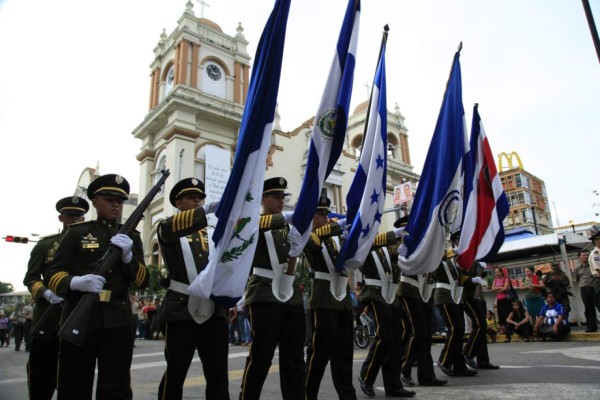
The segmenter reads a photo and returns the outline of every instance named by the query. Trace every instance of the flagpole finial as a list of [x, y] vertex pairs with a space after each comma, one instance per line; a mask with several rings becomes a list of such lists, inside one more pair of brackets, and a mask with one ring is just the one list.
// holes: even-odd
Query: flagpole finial
[[460, 53], [462, 49], [462, 40], [459, 44], [457, 51], [457, 53]]
[[384, 27], [384, 31], [387, 32], [389, 31], [389, 26], [387, 23]]
[[476, 103], [474, 105], [475, 110], [476, 109], [478, 109], [478, 105], [480, 104]]

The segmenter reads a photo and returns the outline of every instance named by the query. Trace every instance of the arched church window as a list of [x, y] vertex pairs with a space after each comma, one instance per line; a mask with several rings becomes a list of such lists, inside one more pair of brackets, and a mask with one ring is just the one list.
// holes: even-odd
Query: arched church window
[[361, 153], [362, 147], [362, 141], [363, 137], [361, 134], [357, 134], [359, 135], [354, 136], [351, 141], [350, 146], [353, 150], [356, 157], [359, 158]]

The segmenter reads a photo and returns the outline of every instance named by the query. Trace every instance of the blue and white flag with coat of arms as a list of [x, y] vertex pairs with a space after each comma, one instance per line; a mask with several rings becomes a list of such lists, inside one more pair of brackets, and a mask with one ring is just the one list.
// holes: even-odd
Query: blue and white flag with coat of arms
[[219, 305], [231, 307], [242, 297], [251, 266], [258, 239], [259, 219], [266, 162], [272, 131], [280, 78], [286, 28], [290, 5], [290, 0], [277, 0], [261, 36], [257, 49], [247, 100], [243, 115], [233, 168], [216, 213], [219, 219], [212, 237], [215, 247], [209, 258], [209, 263], [188, 288], [190, 294], [203, 298], [209, 298]]

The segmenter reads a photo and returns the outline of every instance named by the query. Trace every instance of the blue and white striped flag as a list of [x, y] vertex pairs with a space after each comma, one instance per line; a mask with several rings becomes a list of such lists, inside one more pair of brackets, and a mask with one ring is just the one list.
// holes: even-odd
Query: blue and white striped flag
[[371, 95], [369, 113], [359, 164], [346, 199], [348, 207], [347, 221], [351, 226], [348, 237], [343, 246], [336, 262], [336, 270], [341, 273], [356, 270], [364, 263], [378, 230], [383, 212], [386, 191], [387, 165], [387, 114], [385, 64], [385, 53], [387, 37], [387, 25], [382, 42], [380, 58], [375, 76], [373, 89]]
[[463, 201], [464, 159], [468, 151], [462, 95], [461, 73], [459, 59], [460, 53], [456, 52], [437, 123], [424, 165], [423, 171], [415, 197], [406, 230], [409, 234], [404, 239], [404, 243], [400, 249], [399, 266], [406, 275], [414, 275], [433, 271], [439, 266], [446, 248], [447, 234], [460, 228], [462, 221]]
[[319, 107], [315, 115], [305, 175], [293, 217], [293, 227], [302, 237], [302, 241], [298, 243], [291, 242], [290, 256], [296, 257], [300, 255], [310, 235], [313, 219], [324, 182], [334, 167], [341, 153], [346, 133], [349, 107], [353, 83], [360, 15], [360, 0], [349, 0], [337, 45], [336, 51]]
[[248, 97], [243, 115], [233, 168], [216, 214], [219, 219], [212, 237], [215, 247], [214, 251], [210, 254], [209, 263], [187, 290], [195, 296], [212, 299], [219, 305], [232, 306], [242, 297], [256, 247], [262, 194], [267, 154], [270, 143], [279, 84], [287, 21], [291, 0], [277, 0], [259, 41], [250, 82]]

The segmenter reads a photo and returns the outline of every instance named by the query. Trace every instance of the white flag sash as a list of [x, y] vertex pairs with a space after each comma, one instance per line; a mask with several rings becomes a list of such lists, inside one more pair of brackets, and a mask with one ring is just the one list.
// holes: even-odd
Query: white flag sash
[[444, 269], [449, 281], [449, 285], [452, 299], [457, 304], [459, 304], [461, 300], [464, 287], [458, 285], [457, 280], [453, 276], [446, 261], [442, 261]]
[[[326, 246], [322, 246], [322, 253], [328, 270], [330, 275], [330, 291], [332, 295], [336, 300], [341, 301], [346, 297], [347, 292], [346, 292], [348, 277], [341, 274], [335, 271], [335, 267]], [[331, 239], [335, 241], [339, 249], [339, 242], [337, 242], [337, 236]]]
[[[393, 279], [392, 274], [386, 274], [384, 271], [383, 266], [377, 255], [376, 251], [372, 251], [371, 254], [375, 262], [380, 280], [381, 280], [381, 292], [384, 299], [388, 304], [392, 304], [395, 299], [398, 287], [398, 283], [393, 283], [392, 281]], [[391, 263], [389, 253], [384, 246], [383, 251], [387, 261], [389, 266]]]
[[273, 237], [271, 231], [265, 231], [264, 235], [267, 246], [267, 250], [273, 272], [272, 291], [276, 299], [282, 302], [286, 302], [293, 296], [293, 283], [295, 276], [285, 274], [285, 270], [287, 269], [287, 263], [279, 263], [276, 249]]
[[[214, 302], [209, 299], [204, 299], [191, 294], [186, 291], [189, 297], [188, 300], [188, 310], [193, 319], [196, 323], [201, 324], [210, 318], [214, 311]], [[190, 245], [186, 237], [181, 237], [180, 241], [184, 263], [186, 267], [187, 276], [190, 283], [194, 281], [198, 275], [193, 255], [191, 251]]]

